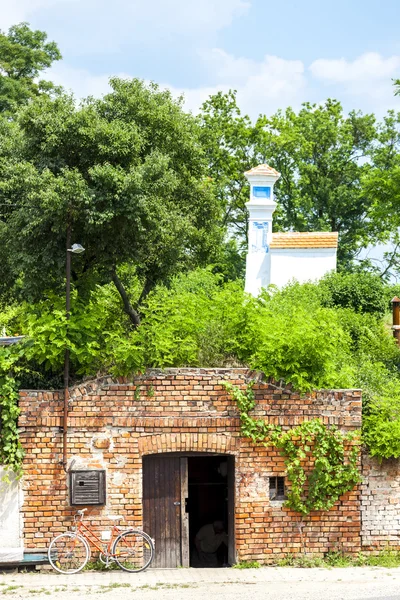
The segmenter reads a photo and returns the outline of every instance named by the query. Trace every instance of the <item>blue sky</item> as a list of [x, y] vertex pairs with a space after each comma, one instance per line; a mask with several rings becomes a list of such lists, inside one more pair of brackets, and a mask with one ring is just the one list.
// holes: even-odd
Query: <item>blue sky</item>
[[303, 101], [321, 102], [328, 97], [339, 98], [347, 110], [354, 108], [377, 113], [380, 117], [390, 108], [400, 109], [400, 99], [393, 96], [392, 77], [400, 77], [399, 0], [283, 0], [273, 2], [265, 0], [0, 0], [0, 28], [5, 30], [12, 24], [25, 20], [33, 27], [45, 30], [60, 46], [64, 59], [50, 70], [49, 77], [70, 89], [79, 97], [106, 93], [110, 75], [133, 76], [155, 81], [185, 95], [188, 109], [196, 110], [211, 92], [237, 88], [240, 107], [254, 117], [259, 113], [269, 114], [288, 105], [298, 108]]

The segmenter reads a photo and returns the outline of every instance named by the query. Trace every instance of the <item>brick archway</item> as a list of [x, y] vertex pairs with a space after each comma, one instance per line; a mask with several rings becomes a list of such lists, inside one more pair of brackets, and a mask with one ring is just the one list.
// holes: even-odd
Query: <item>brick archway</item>
[[155, 454], [171, 452], [206, 452], [226, 454], [235, 454], [239, 452], [240, 446], [240, 436], [195, 433], [165, 433], [156, 435], [149, 435], [139, 439], [139, 452], [141, 456], [151, 454]]

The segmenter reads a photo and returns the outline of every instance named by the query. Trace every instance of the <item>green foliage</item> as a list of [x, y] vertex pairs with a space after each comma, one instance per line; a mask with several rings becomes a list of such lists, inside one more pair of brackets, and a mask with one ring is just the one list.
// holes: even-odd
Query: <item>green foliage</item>
[[287, 554], [283, 559], [278, 560], [277, 566], [282, 567], [309, 568], [321, 568], [331, 566], [326, 563], [322, 557], [316, 556], [309, 556], [302, 554], [295, 555], [291, 554]]
[[[398, 372], [400, 353], [388, 328], [377, 314], [372, 302], [366, 301], [361, 304], [367, 312], [355, 312], [352, 307], [334, 307], [325, 280], [319, 284], [292, 284], [280, 291], [272, 288], [263, 292], [259, 298], [248, 297], [243, 291], [241, 281], [225, 282], [222, 274], [214, 274], [211, 267], [172, 277], [169, 285], [157, 285], [142, 303], [142, 321], [140, 326], [133, 329], [121, 306], [118, 293], [111, 283], [80, 294], [73, 285], [71, 316], [67, 327], [63, 298], [53, 295], [34, 305], [24, 304], [3, 308], [0, 318], [8, 333], [20, 333], [26, 336], [24, 343], [18, 345], [18, 355], [12, 375], [23, 387], [60, 388], [65, 348], [69, 347], [71, 360], [71, 383], [85, 377], [106, 374], [131, 376], [150, 367], [158, 368], [187, 366], [212, 367], [246, 366], [263, 371], [267, 377], [284, 380], [304, 392], [313, 388], [358, 387], [363, 388], [364, 408], [363, 438], [373, 456], [380, 458], [399, 456], [399, 435], [400, 379]], [[244, 434], [260, 442], [276, 433], [274, 429], [253, 420], [251, 414], [253, 398], [250, 393], [245, 399], [236, 398], [240, 409]], [[140, 280], [134, 271], [124, 267], [120, 272], [131, 298], [140, 296]], [[139, 401], [141, 392], [151, 397], [151, 390], [137, 387], [134, 398]], [[330, 447], [334, 455], [336, 435], [331, 432]], [[318, 437], [317, 430], [301, 434]], [[301, 506], [301, 494], [297, 493], [297, 504]], [[4, 371], [6, 376], [10, 371], [6, 364]], [[343, 481], [346, 473], [338, 473]]]
[[223, 223], [229, 226], [242, 245], [247, 237], [248, 214], [244, 204], [248, 201], [248, 187], [243, 173], [256, 165], [259, 161], [256, 145], [259, 131], [258, 127], [253, 125], [248, 115], [242, 116], [236, 102], [236, 93], [231, 90], [226, 94], [219, 92], [210, 98], [203, 104], [202, 111], [199, 118], [202, 131], [202, 142], [205, 149], [208, 165], [208, 169], [219, 201], [223, 211]]
[[112, 349], [112, 341], [115, 337], [124, 333], [123, 319], [116, 292], [111, 286], [104, 286], [93, 293], [84, 301], [79, 299], [76, 293], [72, 293], [72, 307], [69, 321], [67, 322], [65, 312], [65, 300], [56, 296], [51, 297], [33, 306], [26, 306], [24, 313], [20, 320], [22, 328], [27, 337], [24, 347], [25, 351], [24, 355], [27, 361], [33, 360], [46, 371], [55, 372], [61, 369], [64, 362], [65, 348], [69, 349], [71, 363], [73, 367], [72, 374], [82, 375], [88, 373], [93, 374], [107, 364], [107, 349], [108, 343]]
[[[361, 480], [357, 462], [359, 454], [359, 449], [355, 441], [357, 433], [344, 434], [333, 426], [328, 428], [320, 420], [317, 419], [304, 423], [279, 436], [276, 445], [284, 455], [288, 478], [291, 483], [287, 501], [288, 506], [304, 515], [316, 510], [329, 510], [342, 495], [354, 488]], [[308, 476], [302, 463], [311, 457], [314, 462], [312, 471]]]
[[356, 560], [356, 564], [363, 566], [369, 566], [389, 568], [395, 568], [400, 566], [400, 552], [396, 550], [393, 550], [389, 547], [374, 555], [366, 555], [360, 554]]
[[18, 372], [17, 362], [19, 357], [18, 353], [6, 347], [0, 347], [0, 463], [11, 470], [19, 476], [22, 476], [22, 462], [24, 454], [22, 447], [19, 441], [17, 422], [19, 413], [18, 400], [18, 384], [12, 372]]
[[[65, 242], [67, 225], [72, 229], [73, 241], [79, 241], [86, 249], [84, 254], [73, 260], [73, 282], [81, 294], [88, 294], [99, 284], [113, 282], [121, 296], [125, 310], [136, 326], [139, 322], [138, 307], [156, 283], [167, 282], [175, 274], [218, 259], [224, 230], [220, 222], [220, 209], [207, 176], [206, 164], [196, 119], [183, 111], [180, 101], [174, 100], [170, 93], [138, 80], [125, 81], [116, 78], [111, 81], [112, 92], [100, 100], [89, 99], [78, 107], [72, 97], [60, 94], [54, 98], [40, 96], [19, 113], [18, 123], [14, 125], [13, 146], [9, 148], [10, 133], [7, 127], [0, 134], [0, 198], [2, 204], [0, 226], [0, 294], [37, 302], [52, 293], [63, 294], [65, 273]], [[130, 297], [125, 265], [134, 270], [141, 287], [139, 296]]]
[[328, 551], [323, 557], [288, 554], [285, 558], [278, 561], [276, 566], [285, 567], [310, 568], [328, 568], [361, 567], [370, 566], [388, 568], [395, 568], [400, 566], [400, 552], [388, 548], [376, 554], [368, 554], [360, 553], [356, 556], [344, 554], [341, 550]]
[[47, 92], [53, 88], [51, 82], [36, 81], [40, 73], [51, 66], [53, 62], [61, 59], [61, 55], [56, 44], [52, 42], [46, 42], [47, 36], [44, 32], [30, 29], [26, 22], [10, 27], [8, 33], [0, 32], [0, 113], [10, 113], [29, 100], [43, 92]]
[[[341, 266], [355, 268], [361, 266], [378, 272], [385, 278], [400, 271], [399, 253], [400, 247], [399, 225], [400, 187], [400, 114], [390, 110], [381, 122], [376, 124], [374, 115], [364, 115], [358, 110], [345, 115], [339, 102], [331, 99], [320, 105], [305, 103], [297, 113], [289, 107], [270, 116], [261, 115], [254, 123], [247, 115], [241, 114], [234, 91], [224, 94], [220, 92], [204, 102], [200, 116], [203, 142], [214, 187], [224, 212], [224, 221], [234, 233], [240, 248], [246, 245], [248, 216], [245, 204], [248, 199], [248, 185], [243, 173], [258, 163], [267, 162], [282, 174], [275, 188], [278, 206], [274, 216], [274, 227], [280, 230], [315, 231], [339, 231], [339, 262]], [[385, 253], [385, 260], [381, 263], [358, 257], [360, 248], [371, 244], [392, 240], [393, 250]]]
[[11, 336], [19, 334], [19, 318], [22, 312], [22, 306], [15, 304], [10, 305], [0, 306], [0, 336], [4, 336], [8, 335]]
[[366, 368], [364, 376], [365, 398], [363, 421], [363, 439], [371, 455], [379, 459], [400, 458], [400, 379], [397, 373], [390, 372], [382, 363], [375, 363]]
[[344, 434], [334, 426], [327, 427], [318, 419], [306, 421], [287, 431], [282, 431], [281, 427], [268, 423], [261, 419], [254, 419], [250, 413], [255, 406], [253, 387], [255, 382], [251, 381], [244, 391], [230, 384], [224, 385], [237, 403], [240, 416], [242, 436], [249, 438], [255, 443], [276, 446], [284, 457], [288, 479], [291, 484], [287, 494], [286, 506], [304, 516], [318, 510], [329, 510], [342, 495], [354, 488], [361, 480], [358, 467], [359, 445], [357, 441], [358, 431]]
[[216, 366], [228, 363], [236, 345], [235, 333], [240, 321], [241, 307], [244, 297], [241, 282], [221, 284], [221, 276], [212, 274], [210, 270], [190, 272], [187, 276], [178, 276], [172, 280], [170, 287], [159, 286], [155, 292], [149, 295], [142, 309], [143, 322], [135, 338], [139, 340], [143, 349], [145, 365], [155, 367], [182, 366]]
[[368, 272], [359, 272], [355, 273], [345, 272], [327, 274], [319, 283], [317, 287], [321, 288], [321, 292], [325, 305], [346, 308], [350, 308], [357, 313], [366, 313], [378, 316], [383, 316], [387, 310], [387, 306], [386, 287], [381, 277], [375, 274]]
[[320, 105], [305, 103], [297, 113], [290, 108], [268, 117], [261, 115], [254, 124], [247, 115], [241, 115], [234, 92], [230, 91], [226, 94], [219, 93], [210, 97], [203, 106], [200, 118], [211, 176], [224, 210], [225, 221], [240, 239], [245, 242], [247, 233], [247, 211], [244, 204], [248, 199], [248, 185], [242, 173], [261, 162], [267, 162], [282, 174], [275, 188], [278, 204], [274, 217], [274, 226], [284, 230], [307, 231], [339, 231], [339, 261], [346, 265], [357, 253], [360, 244], [368, 241], [368, 235], [378, 235], [374, 228], [367, 227], [369, 212], [374, 195], [365, 193], [360, 180], [369, 168], [365, 161], [359, 160], [371, 152], [377, 136], [374, 116], [353, 111], [345, 116], [339, 102], [331, 99]]
[[354, 373], [350, 358], [350, 337], [342, 327], [336, 311], [322, 307], [316, 303], [307, 301], [306, 297], [285, 296], [278, 292], [263, 291], [258, 299], [248, 299], [245, 308], [245, 325], [238, 333], [238, 357], [253, 368], [261, 370], [276, 379], [282, 379], [293, 384], [298, 389], [345, 387], [352, 386], [354, 379]]
[[101, 571], [118, 570], [119, 568], [117, 564], [115, 562], [111, 561], [108, 565], [101, 561], [99, 557], [95, 560], [89, 560], [85, 566], [83, 570], [86, 571]]
[[232, 568], [239, 569], [245, 569], [260, 568], [260, 563], [257, 561], [242, 561], [235, 564], [234, 564]]

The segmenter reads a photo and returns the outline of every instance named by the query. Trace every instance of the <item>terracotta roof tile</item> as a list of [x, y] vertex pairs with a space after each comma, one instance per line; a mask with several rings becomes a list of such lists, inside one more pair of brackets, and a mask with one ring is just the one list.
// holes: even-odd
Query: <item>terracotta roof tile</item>
[[337, 248], [338, 244], [338, 232], [286, 232], [284, 233], [272, 233], [272, 241], [270, 245], [271, 248], [278, 248], [282, 249], [287, 248]]
[[244, 173], [245, 176], [250, 175], [273, 175], [279, 177], [280, 177], [280, 173], [268, 165], [266, 164], [261, 164], [249, 170]]

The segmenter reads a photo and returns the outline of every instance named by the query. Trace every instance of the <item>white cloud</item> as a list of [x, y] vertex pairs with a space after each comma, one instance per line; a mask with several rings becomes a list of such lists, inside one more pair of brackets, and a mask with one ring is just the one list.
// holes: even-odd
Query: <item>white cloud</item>
[[34, 13], [43, 8], [47, 8], [65, 3], [73, 2], [77, 2], [80, 0], [0, 0], [0, 27], [3, 31], [7, 29], [12, 25], [29, 20]]
[[378, 53], [370, 52], [357, 57], [354, 61], [349, 61], [344, 58], [336, 59], [318, 59], [311, 64], [309, 69], [314, 78], [326, 84], [338, 86], [340, 91], [357, 98], [361, 95], [367, 106], [379, 112], [398, 105], [393, 97], [393, 91], [392, 78], [400, 76], [400, 56], [396, 55], [385, 58]]
[[[352, 62], [341, 59], [329, 61], [322, 59], [313, 62], [309, 69], [305, 69], [304, 64], [298, 60], [288, 60], [275, 56], [267, 55], [260, 61], [234, 56], [218, 48], [199, 53], [202, 64], [208, 72], [210, 84], [196, 87], [173, 86], [166, 80], [160, 82], [160, 87], [170, 89], [175, 96], [184, 95], [186, 109], [196, 113], [203, 102], [211, 95], [219, 91], [226, 92], [230, 89], [237, 89], [238, 104], [242, 111], [255, 118], [261, 113], [270, 115], [280, 108], [285, 109], [288, 105], [297, 110], [303, 101], [324, 102], [328, 94], [344, 101], [345, 111], [354, 108], [375, 112], [379, 118], [390, 108], [399, 109], [398, 99], [393, 96], [393, 88], [391, 78], [400, 74], [400, 57], [391, 57], [386, 59], [377, 54], [367, 54]], [[73, 92], [79, 99], [91, 95], [99, 97], [110, 90], [108, 83], [110, 73], [95, 75], [84, 69], [71, 68], [64, 63], [57, 63], [46, 74], [49, 79]], [[331, 87], [328, 93], [323, 87], [316, 85], [318, 81]], [[133, 74], [119, 73], [119, 77], [128, 78]]]
[[[196, 38], [210, 38], [218, 31], [231, 25], [235, 18], [245, 15], [251, 7], [251, 0], [112, 0], [36, 0], [0, 0], [0, 28], [4, 30], [11, 25], [25, 20], [34, 22], [36, 26], [44, 18], [47, 29], [63, 50], [69, 50], [107, 53], [128, 45], [146, 45], [155, 46], [166, 42], [174, 44], [174, 36], [180, 36], [191, 41]], [[71, 11], [70, 3], [75, 5]]]
[[184, 94], [187, 108], [196, 111], [204, 100], [211, 94], [232, 89], [237, 89], [238, 103], [242, 111], [248, 113], [253, 117], [257, 117], [259, 113], [270, 115], [279, 108], [290, 105], [298, 106], [303, 99], [306, 83], [304, 75], [304, 66], [302, 62], [297, 60], [287, 60], [274, 56], [266, 55], [262, 61], [256, 61], [244, 58], [237, 58], [220, 49], [215, 49], [209, 52], [201, 54], [210, 72], [212, 78], [219, 82], [213, 86], [176, 90]]
[[171, 0], [134, 0], [130, 5], [130, 12], [136, 19], [137, 23], [144, 23], [155, 24], [157, 28], [168, 28], [169, 32], [175, 32], [202, 31], [210, 28], [216, 31], [230, 25], [234, 18], [244, 15], [250, 9], [250, 1], [244, 0]]
[[353, 61], [349, 61], [343, 58], [339, 59], [319, 59], [313, 62], [310, 66], [310, 70], [315, 78], [324, 80], [331, 83], [347, 83], [353, 85], [374, 80], [386, 80], [399, 72], [400, 66], [400, 56], [393, 56], [386, 58], [377, 53], [370, 52], [362, 55]]
[[[68, 92], [72, 92], [79, 99], [89, 96], [101, 97], [104, 94], [110, 92], [109, 79], [109, 75], [105, 74], [101, 75], [94, 75], [84, 69], [78, 69], [70, 67], [62, 63], [57, 63], [45, 72], [45, 78], [51, 81], [57, 85], [63, 86]], [[127, 77], [129, 76], [121, 73], [119, 77]]]
[[[215, 49], [208, 52], [202, 52], [201, 57], [210, 74], [210, 78], [217, 83], [212, 85], [189, 88], [173, 86], [166, 81], [160, 83], [160, 88], [168, 88], [176, 96], [184, 95], [186, 109], [197, 112], [204, 101], [211, 95], [219, 91], [226, 92], [230, 89], [237, 89], [238, 103], [243, 113], [247, 112], [253, 117], [257, 117], [259, 113], [271, 114], [280, 108], [290, 105], [298, 107], [305, 95], [306, 81], [304, 75], [304, 64], [300, 61], [293, 61], [267, 55], [259, 62], [231, 55], [220, 49]], [[91, 95], [98, 97], [110, 91], [108, 74], [94, 75], [84, 69], [71, 68], [63, 63], [58, 63], [46, 72], [46, 78], [72, 91], [79, 99]], [[116, 76], [128, 79], [131, 75], [126, 73], [120, 73]]]

